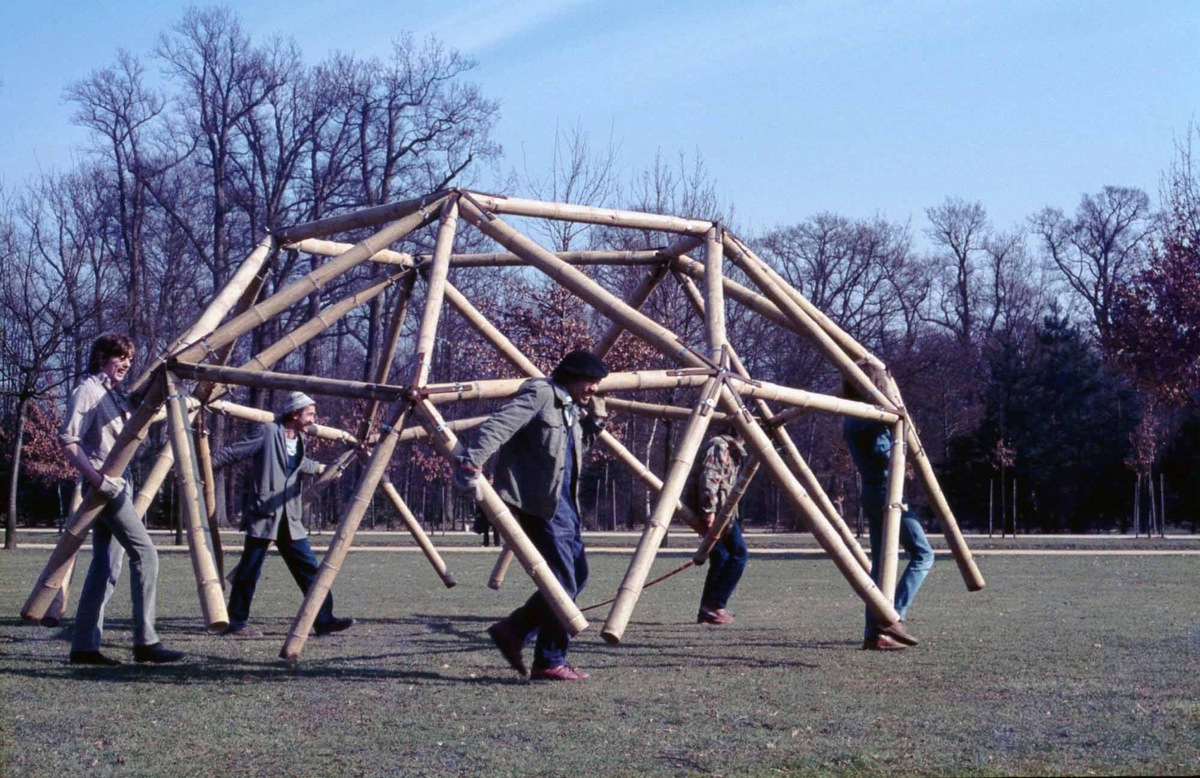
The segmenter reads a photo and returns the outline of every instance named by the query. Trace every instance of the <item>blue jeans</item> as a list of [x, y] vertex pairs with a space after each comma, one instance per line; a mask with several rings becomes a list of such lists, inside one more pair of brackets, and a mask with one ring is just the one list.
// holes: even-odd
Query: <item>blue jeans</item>
[[708, 558], [709, 569], [707, 573], [701, 599], [701, 608], [716, 610], [725, 608], [743, 573], [748, 559], [748, 551], [739, 521], [732, 521], [726, 533], [714, 546]]
[[132, 486], [127, 482], [125, 490], [106, 504], [92, 530], [93, 556], [80, 594], [72, 642], [72, 651], [97, 651], [100, 647], [106, 606], [121, 572], [123, 551], [129, 558], [134, 644], [140, 646], [160, 642], [155, 629], [158, 555], [150, 535], [138, 517], [133, 505]]
[[[228, 609], [230, 627], [236, 628], [244, 626], [248, 621], [251, 605], [271, 541], [267, 538], [257, 538], [246, 536], [243, 553], [235, 572]], [[307, 537], [293, 540], [290, 535], [287, 521], [285, 517], [280, 519], [277, 538], [275, 544], [289, 571], [303, 593], [307, 594], [319, 570], [318, 562]], [[315, 626], [319, 630], [328, 625], [333, 617], [333, 597], [328, 594], [315, 620]]]
[[[909, 558], [908, 563], [897, 582], [894, 603], [894, 607], [903, 620], [934, 562], [934, 552], [918, 520], [910, 511], [904, 510], [901, 515], [899, 541]], [[864, 494], [864, 511], [868, 517], [871, 554], [871, 576], [878, 586], [882, 557], [884, 500], [871, 500]], [[877, 634], [878, 620], [873, 611], [867, 607], [864, 637], [872, 637]]]
[[[581, 521], [573, 510], [568, 512], [560, 509], [551, 520], [544, 520], [516, 510], [513, 511], [527, 535], [568, 595], [574, 600], [583, 589], [588, 577], [588, 567], [581, 532]], [[549, 604], [538, 590], [521, 606], [512, 612], [504, 621], [526, 642], [536, 633], [533, 669], [542, 669], [565, 665], [569, 637]]]

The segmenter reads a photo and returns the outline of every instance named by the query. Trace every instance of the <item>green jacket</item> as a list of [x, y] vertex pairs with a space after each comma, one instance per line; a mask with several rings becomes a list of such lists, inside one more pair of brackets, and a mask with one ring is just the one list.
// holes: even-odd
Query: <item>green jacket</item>
[[[603, 428], [603, 420], [581, 412], [565, 389], [545, 377], [526, 380], [511, 401], [491, 416], [480, 428], [462, 455], [464, 461], [480, 470], [493, 453], [497, 454], [493, 485], [504, 502], [526, 513], [548, 520], [556, 513], [563, 486], [563, 472], [567, 447], [567, 433], [574, 436], [574, 466], [577, 476], [581, 472], [584, 453]], [[572, 501], [579, 514], [578, 489], [579, 480], [576, 476]], [[573, 423], [568, 429], [567, 410], [573, 415]]]

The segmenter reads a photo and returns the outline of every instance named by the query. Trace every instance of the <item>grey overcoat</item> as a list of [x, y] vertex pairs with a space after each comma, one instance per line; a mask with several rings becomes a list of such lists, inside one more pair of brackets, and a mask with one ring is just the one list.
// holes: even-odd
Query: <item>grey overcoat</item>
[[286, 514], [291, 539], [299, 539], [307, 536], [302, 520], [301, 474], [317, 474], [322, 467], [319, 463], [305, 456], [305, 435], [298, 433], [299, 466], [288, 476], [286, 465], [286, 446], [283, 426], [276, 421], [263, 426], [258, 434], [223, 448], [211, 458], [214, 470], [253, 456], [253, 469], [244, 480], [243, 495], [242, 530], [251, 537], [273, 539], [277, 537], [279, 520]]

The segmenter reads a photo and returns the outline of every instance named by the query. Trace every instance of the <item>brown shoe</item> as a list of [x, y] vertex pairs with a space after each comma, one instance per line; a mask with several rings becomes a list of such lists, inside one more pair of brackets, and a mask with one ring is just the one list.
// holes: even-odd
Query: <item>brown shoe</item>
[[579, 671], [573, 668], [569, 665], [564, 664], [559, 666], [534, 669], [530, 676], [531, 680], [542, 680], [575, 681], [588, 679], [589, 675], [585, 672]]
[[872, 637], [864, 638], [862, 650], [881, 651], [898, 651], [903, 650], [907, 647], [888, 635], [882, 633]]
[[697, 623], [715, 625], [727, 625], [734, 622], [735, 617], [723, 608], [719, 609], [702, 608], [698, 611]]
[[231, 625], [220, 633], [223, 636], [241, 639], [256, 639], [263, 638], [264, 634], [261, 630], [249, 625], [245, 625], [235, 626]]
[[879, 632], [893, 638], [899, 642], [909, 646], [917, 646], [920, 642], [906, 627], [904, 621], [901, 620], [885, 627], [880, 627]]
[[529, 671], [523, 659], [522, 654], [524, 643], [518, 636], [513, 633], [511, 627], [504, 621], [499, 621], [490, 626], [487, 630], [489, 636], [511, 667], [523, 677], [529, 677]]

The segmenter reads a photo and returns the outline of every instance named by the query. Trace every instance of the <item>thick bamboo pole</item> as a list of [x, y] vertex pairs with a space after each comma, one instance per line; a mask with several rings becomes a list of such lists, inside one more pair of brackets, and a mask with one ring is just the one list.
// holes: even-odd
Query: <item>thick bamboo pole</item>
[[710, 422], [714, 396], [721, 386], [720, 378], [715, 376], [709, 379], [675, 450], [657, 501], [625, 575], [621, 583], [601, 635], [609, 643], [619, 643], [643, 588], [651, 566], [675, 512], [694, 461]]
[[[610, 412], [620, 412], [649, 418], [662, 419], [676, 419], [681, 420], [690, 418], [692, 409], [686, 407], [634, 401], [613, 397], [606, 397], [606, 403]], [[713, 410], [714, 417], [712, 421], [720, 421], [728, 417], [724, 412]]]
[[984, 588], [986, 584], [963, 537], [949, 505], [938, 483], [931, 464], [926, 453], [911, 424], [906, 426], [906, 439], [909, 452], [939, 519], [948, 546], [954, 557], [960, 572], [969, 591], [978, 591]]
[[[771, 437], [776, 441], [776, 446], [784, 453], [787, 462], [804, 487], [815, 500], [826, 519], [841, 537], [846, 546], [865, 571], [870, 569], [870, 563], [865, 552], [836, 509], [783, 426], [782, 414], [776, 416], [765, 400], [760, 398], [756, 400], [760, 417], [769, 424]], [[705, 303], [701, 294], [690, 277], [676, 271], [675, 275], [686, 295], [698, 312], [704, 315]], [[731, 366], [735, 374], [745, 381], [750, 381], [749, 373], [731, 344], [728, 348]], [[810, 412], [813, 408], [791, 408], [784, 412]], [[703, 545], [697, 552], [696, 558], [707, 558], [707, 551], [701, 556]], [[871, 406], [873, 412], [879, 411]]]
[[[588, 623], [549, 567], [540, 553], [521, 528], [519, 523], [510, 510], [486, 479], [479, 477], [473, 480], [475, 501], [504, 539], [507, 548], [511, 549], [541, 593], [565, 631], [572, 637], [586, 629]], [[449, 430], [435, 407], [426, 400], [421, 400], [416, 406], [437, 450], [449, 461], [453, 461], [458, 443], [456, 436]]]
[[139, 394], [153, 371], [163, 359], [180, 349], [191, 345], [214, 330], [221, 321], [240, 300], [246, 299], [248, 289], [259, 275], [265, 264], [278, 252], [278, 245], [270, 235], [264, 238], [239, 267], [226, 285], [212, 300], [194, 324], [165, 350], [160, 358], [147, 367], [145, 372], [130, 384], [129, 392], [134, 395]]
[[[20, 612], [24, 619], [41, 622], [61, 587], [72, 560], [92, 526], [106, 506], [106, 501], [93, 489], [70, 520]], [[100, 471], [104, 475], [121, 477], [148, 432], [150, 421], [164, 401], [166, 395], [161, 370], [148, 382], [140, 405], [125, 425]]]
[[722, 247], [718, 232], [718, 228], [715, 224], [706, 234], [705, 273], [705, 308], [703, 312], [705, 316], [709, 358], [714, 364], [721, 364], [725, 348], [727, 344], [722, 261]]
[[[225, 400], [213, 400], [204, 406], [211, 413], [224, 415], [248, 421], [265, 424], [274, 421], [277, 416], [274, 412], [242, 405]], [[359, 440], [353, 435], [341, 429], [319, 424], [314, 424], [305, 429], [305, 433], [311, 436], [330, 441], [343, 443], [350, 446], [359, 446]]]
[[[743, 411], [735, 420], [749, 451], [756, 455], [780, 486], [785, 497], [805, 522], [809, 530], [862, 599], [878, 616], [881, 624], [888, 627], [900, 618], [892, 606], [882, 595], [867, 572], [851, 553], [815, 503], [797, 480], [782, 458], [774, 448], [769, 437], [749, 416], [749, 411]], [[736, 399], [728, 390], [722, 398], [727, 410], [736, 407]]]
[[432, 264], [428, 272], [427, 287], [422, 319], [417, 338], [415, 355], [417, 363], [411, 383], [413, 389], [425, 386], [431, 369], [437, 331], [442, 309], [449, 266], [449, 257], [452, 252], [458, 218], [457, 197], [450, 197], [443, 206]]
[[389, 413], [386, 430], [371, 455], [366, 468], [357, 485], [347, 510], [337, 528], [315, 577], [290, 628], [280, 653], [281, 658], [289, 662], [297, 662], [317, 616], [348, 553], [355, 533], [371, 502], [371, 498], [383, 476], [396, 445], [399, 431], [404, 425], [410, 406], [406, 400], [394, 402]]
[[[389, 325], [380, 359], [375, 372], [374, 378], [376, 383], [386, 383], [390, 375], [396, 351], [402, 332], [417, 275], [416, 273], [409, 273], [401, 287]], [[357, 433], [360, 439], [367, 440], [370, 436], [374, 426], [380, 403], [376, 400], [369, 400], [366, 404]]]
[[[650, 271], [642, 280], [629, 296], [629, 305], [639, 311], [666, 276], [666, 265], [659, 265]], [[613, 322], [597, 342], [593, 350], [602, 360], [608, 354], [625, 331], [624, 326], [617, 322]]]
[[488, 587], [494, 590], [498, 590], [502, 588], [504, 579], [507, 571], [515, 556], [511, 549], [505, 544], [497, 560], [489, 577]]
[[[675, 255], [672, 247], [662, 249], [646, 249], [626, 251], [587, 251], [553, 252], [557, 258], [574, 265], [635, 266], [662, 264], [664, 259]], [[524, 266], [527, 262], [514, 254], [505, 252], [489, 252], [485, 253], [453, 253], [450, 258], [450, 268], [479, 268]], [[335, 256], [350, 248], [352, 244], [316, 239], [306, 239], [285, 247], [306, 253], [327, 256]], [[394, 265], [413, 266], [429, 261], [432, 255], [426, 254], [415, 255], [386, 249], [372, 255], [369, 260], [376, 263]], [[683, 238], [680, 242], [691, 241], [687, 248], [681, 249], [678, 253], [690, 251], [697, 245], [694, 238]]]
[[503, 358], [519, 370], [529, 376], [541, 376], [545, 374], [505, 336], [500, 330], [490, 323], [484, 315], [474, 307], [466, 297], [448, 282], [445, 286], [445, 298], [464, 320], [493, 346]]
[[807, 408], [892, 424], [900, 418], [897, 413], [866, 403], [854, 401], [830, 395], [819, 394], [758, 380], [750, 380], [737, 376], [731, 376], [732, 387], [743, 397], [775, 401], [802, 408]]
[[[702, 386], [711, 371], [701, 370], [638, 371], [627, 373], [611, 373], [599, 383], [598, 392], [602, 394], [619, 391], [644, 391], [660, 389], [681, 389]], [[516, 393], [526, 378], [477, 381], [463, 384], [429, 384], [426, 388], [429, 400], [435, 404], [468, 400], [495, 399], [510, 397]]]
[[[674, 333], [634, 309], [592, 280], [576, 268], [560, 260], [531, 240], [505, 224], [499, 218], [482, 213], [469, 198], [465, 198], [459, 203], [464, 217], [491, 238], [523, 258], [590, 305], [602, 315], [621, 324], [667, 357], [689, 367], [705, 367], [705, 361], [685, 345]], [[705, 223], [705, 230], [712, 225]]]
[[775, 273], [768, 264], [754, 256], [732, 237], [726, 234], [724, 244], [726, 255], [746, 273], [766, 296], [784, 313], [845, 377], [859, 387], [864, 396], [869, 398], [882, 408], [893, 412], [897, 410], [885, 393], [875, 386], [862, 370], [819, 325], [810, 318], [787, 291], [789, 285]]
[[139, 518], [143, 520], [150, 505], [167, 477], [170, 473], [174, 464], [174, 453], [169, 439], [164, 445], [157, 456], [149, 472], [145, 477], [137, 493], [134, 503], [134, 508]]
[[882, 553], [880, 562], [879, 587], [884, 597], [894, 605], [897, 580], [900, 527], [903, 497], [905, 462], [904, 423], [902, 419], [892, 426], [892, 444], [889, 461], [889, 475], [886, 504], [884, 510], [882, 529], [883, 533]]
[[168, 396], [168, 427], [176, 463], [175, 469], [180, 492], [186, 529], [186, 537], [206, 627], [212, 633], [228, 627], [228, 618], [223, 595], [223, 588], [210, 552], [206, 520], [207, 512], [198, 483], [199, 475], [188, 427], [188, 412], [186, 402], [177, 392], [174, 382], [169, 373], [166, 377]]
[[428, 218], [449, 194], [450, 190], [442, 190], [415, 198], [409, 199], [291, 226], [275, 231], [280, 245], [294, 244], [311, 237], [322, 236], [378, 225], [416, 215], [419, 221]]
[[464, 199], [468, 199], [480, 209], [499, 214], [508, 214], [613, 226], [698, 235], [702, 235], [712, 226], [712, 222], [631, 211], [557, 203], [550, 203], [471, 192], [464, 192]]
[[216, 351], [305, 298], [322, 290], [328, 283], [364, 261], [381, 249], [402, 238], [422, 225], [428, 217], [423, 211], [404, 217], [357, 244], [353, 248], [314, 270], [303, 278], [293, 283], [221, 326], [202, 341], [187, 348], [174, 356], [181, 362], [197, 362], [212, 351]]
[[445, 562], [436, 549], [416, 518], [392, 483], [385, 477], [381, 482], [381, 487], [396, 509], [411, 535], [421, 549], [423, 553], [447, 588], [453, 588], [456, 584], [456, 579], [448, 570]]
[[344, 451], [332, 462], [327, 465], [324, 470], [305, 491], [302, 498], [302, 512], [307, 513], [308, 509], [320, 494], [324, 490], [330, 486], [342, 476], [352, 462], [363, 452], [358, 448], [349, 448]]
[[204, 421], [204, 413], [198, 412], [195, 416], [193, 427], [195, 453], [203, 489], [202, 494], [206, 522], [212, 547], [213, 558], [216, 566], [217, 578], [223, 590], [225, 577], [223, 547], [220, 535], [220, 528], [217, 522], [216, 509], [215, 479], [211, 459], [211, 449], [209, 432]]
[[[50, 628], [57, 627], [65, 616], [70, 596], [70, 587], [77, 558], [77, 554], [71, 558], [64, 576], [63, 583], [57, 595], [41, 621], [41, 625]], [[82, 484], [79, 480], [74, 485], [70, 507], [70, 513], [77, 511], [82, 501]]]
[[330, 395], [354, 399], [374, 399], [393, 401], [403, 398], [409, 388], [396, 386], [266, 371], [180, 362], [170, 362], [170, 368], [175, 374], [183, 378], [273, 389], [302, 391], [312, 394]]

